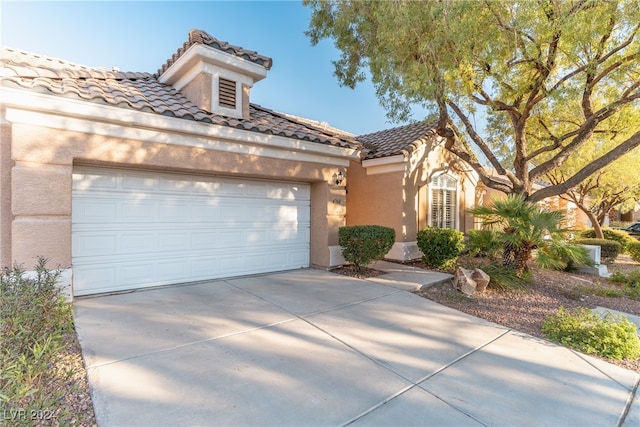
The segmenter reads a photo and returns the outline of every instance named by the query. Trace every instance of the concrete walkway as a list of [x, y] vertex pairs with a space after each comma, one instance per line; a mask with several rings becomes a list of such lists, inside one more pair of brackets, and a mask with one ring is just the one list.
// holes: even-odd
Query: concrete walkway
[[361, 280], [312, 269], [216, 281], [76, 300], [76, 326], [83, 350], [99, 426], [150, 426], [215, 425], [280, 426], [351, 425], [412, 426], [640, 426], [640, 406], [634, 396], [640, 378], [639, 374], [450, 309], [406, 291], [436, 281], [447, 280], [447, 276], [401, 266], [380, 264], [390, 273], [370, 280]]

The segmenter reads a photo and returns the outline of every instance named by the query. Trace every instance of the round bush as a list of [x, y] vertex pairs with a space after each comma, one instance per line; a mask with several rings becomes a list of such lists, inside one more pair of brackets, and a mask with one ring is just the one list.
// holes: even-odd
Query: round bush
[[601, 248], [601, 263], [606, 264], [610, 264], [614, 262], [621, 251], [622, 247], [620, 243], [616, 241], [604, 239], [586, 238], [581, 239], [576, 239], [571, 243], [578, 244], [600, 246]]
[[446, 269], [454, 265], [464, 248], [464, 234], [459, 231], [451, 229], [426, 227], [425, 229], [419, 231], [417, 235], [417, 244], [423, 255], [422, 260], [430, 267]]
[[[605, 239], [615, 241], [621, 244], [621, 252], [625, 252], [628, 244], [636, 241], [624, 231], [612, 229], [607, 227], [602, 227], [603, 234]], [[580, 238], [596, 238], [594, 229], [587, 229], [580, 232]]]
[[395, 240], [395, 230], [391, 228], [375, 225], [360, 225], [356, 226], [347, 226], [339, 228], [339, 244], [342, 248], [342, 253], [345, 260], [353, 264], [358, 270], [363, 266], [365, 266], [375, 259], [381, 259], [391, 248]]

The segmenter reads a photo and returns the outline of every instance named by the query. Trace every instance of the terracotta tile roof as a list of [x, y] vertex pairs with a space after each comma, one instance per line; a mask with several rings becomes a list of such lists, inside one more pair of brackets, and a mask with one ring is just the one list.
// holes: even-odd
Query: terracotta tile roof
[[272, 66], [273, 62], [271, 58], [261, 55], [254, 51], [247, 50], [241, 47], [232, 45], [226, 42], [218, 40], [204, 31], [195, 29], [189, 31], [189, 38], [177, 52], [158, 70], [157, 75], [160, 76], [192, 46], [198, 44], [202, 44], [233, 55], [240, 57], [249, 61], [264, 66], [268, 71]]
[[408, 155], [419, 146], [428, 140], [437, 136], [436, 131], [436, 123], [431, 123], [417, 122], [411, 124], [359, 136], [356, 138], [367, 150], [364, 157], [366, 159], [371, 159], [403, 154]]
[[301, 120], [296, 120], [291, 116], [275, 112], [254, 104], [250, 104], [250, 119], [238, 119], [208, 112], [199, 108], [173, 87], [159, 82], [155, 75], [147, 73], [125, 72], [114, 70], [87, 67], [60, 60], [2, 47], [0, 51], [0, 85], [25, 89], [43, 93], [81, 99], [86, 101], [201, 122], [329, 145], [352, 148], [360, 145], [355, 139], [344, 132], [337, 132], [333, 129], [324, 129]]

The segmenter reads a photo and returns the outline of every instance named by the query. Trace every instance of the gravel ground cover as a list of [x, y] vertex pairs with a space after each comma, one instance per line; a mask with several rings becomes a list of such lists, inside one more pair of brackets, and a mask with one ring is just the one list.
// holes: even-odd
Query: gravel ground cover
[[[468, 297], [454, 289], [450, 283], [439, 284], [416, 292], [416, 294], [455, 309], [481, 318], [537, 337], [544, 338], [541, 327], [546, 317], [555, 313], [561, 307], [568, 309], [579, 307], [594, 308], [598, 306], [640, 316], [640, 301], [624, 297], [608, 297], [595, 295], [584, 290], [593, 287], [619, 289], [620, 285], [593, 275], [546, 270], [533, 267], [533, 281], [525, 291], [500, 292], [488, 288], [483, 294]], [[610, 272], [619, 271], [626, 274], [635, 269], [640, 269], [640, 264], [633, 262], [627, 255], [621, 255], [609, 268]], [[640, 359], [626, 360], [621, 361], [606, 359], [607, 361], [640, 373]]]

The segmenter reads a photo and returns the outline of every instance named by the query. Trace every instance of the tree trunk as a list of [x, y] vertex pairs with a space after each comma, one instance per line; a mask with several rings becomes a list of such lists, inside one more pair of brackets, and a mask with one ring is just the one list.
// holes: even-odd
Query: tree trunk
[[604, 239], [604, 235], [599, 221], [597, 217], [588, 207], [581, 203], [580, 203], [574, 198], [573, 200], [576, 204], [579, 209], [585, 213], [592, 224], [595, 233], [595, 237], [600, 239]]
[[595, 214], [588, 209], [582, 209], [585, 213], [591, 222], [594, 229], [595, 234], [595, 238], [602, 239], [604, 239], [604, 235], [602, 229], [602, 227], [598, 218]]
[[515, 246], [511, 243], [505, 243], [503, 249], [503, 266], [509, 268], [516, 269], [516, 250]]
[[[595, 234], [595, 237], [599, 239], [604, 239], [604, 236], [600, 222], [595, 218], [595, 215], [591, 214], [591, 216], [587, 214], [593, 225], [594, 230]], [[590, 217], [593, 216], [593, 218]]]

